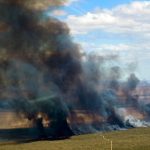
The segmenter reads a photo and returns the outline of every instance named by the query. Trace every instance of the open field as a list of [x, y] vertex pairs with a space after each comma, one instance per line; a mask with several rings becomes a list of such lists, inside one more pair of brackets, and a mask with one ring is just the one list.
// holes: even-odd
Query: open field
[[72, 137], [69, 139], [54, 141], [37, 141], [31, 142], [17, 143], [13, 142], [7, 143], [1, 143], [0, 146], [0, 150], [110, 150], [110, 141], [107, 141], [103, 139], [103, 135], [106, 138], [111, 139], [113, 142], [113, 150], [150, 150], [150, 128], [137, 128], [135, 129], [131, 129], [124, 131], [115, 131], [106, 133], [92, 134], [76, 136]]

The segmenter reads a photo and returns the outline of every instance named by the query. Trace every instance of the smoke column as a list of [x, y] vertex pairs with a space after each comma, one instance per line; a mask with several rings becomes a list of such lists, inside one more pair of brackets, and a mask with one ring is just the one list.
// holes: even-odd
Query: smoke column
[[1, 88], [2, 92], [1, 99], [9, 99], [14, 110], [19, 114], [23, 114], [31, 120], [35, 120], [39, 113], [45, 113], [48, 117], [52, 119], [54, 123], [58, 125], [66, 121], [68, 110], [63, 98], [74, 83], [80, 73], [80, 55], [78, 50], [78, 46], [72, 42], [69, 33], [69, 29], [65, 23], [61, 22], [54, 18], [47, 18], [44, 14], [48, 4], [56, 6], [60, 5], [59, 0], [56, 4], [50, 2], [46, 0], [41, 2], [42, 1], [27, 0], [29, 1], [19, 1], [10, 0], [6, 1], [0, 1], [0, 14], [1, 30], [0, 43], [3, 56], [1, 60]]
[[[0, 69], [0, 99], [9, 101], [12, 108], [18, 115], [22, 115], [35, 123], [41, 131], [43, 127], [41, 115], [42, 116], [46, 115], [50, 121], [50, 126], [53, 130], [53, 136], [63, 136], [82, 133], [87, 133], [105, 129], [112, 129], [125, 127], [123, 120], [117, 112], [117, 108], [121, 105], [124, 107], [131, 103], [134, 105], [139, 102], [133, 100], [132, 93], [139, 81], [133, 73], [126, 83], [120, 83], [119, 81], [121, 77], [121, 68], [117, 66], [109, 66], [108, 63], [111, 62], [116, 61], [117, 57], [113, 56], [101, 57], [102, 56], [88, 55], [84, 56], [80, 53], [79, 46], [73, 42], [69, 33], [69, 29], [66, 24], [52, 17], [47, 17], [45, 14], [47, 9], [53, 9], [62, 5], [62, 2], [58, 0], [57, 2], [46, 0], [41, 1], [39, 0], [0, 0]], [[92, 116], [93, 120], [98, 116], [104, 118], [95, 123], [86, 124], [86, 125], [71, 122], [69, 127], [67, 120], [70, 116], [74, 121], [77, 117], [76, 113], [78, 109], [81, 110]], [[126, 103], [123, 104], [118, 96], [119, 89], [123, 92]], [[148, 104], [145, 113], [150, 113]], [[142, 114], [145, 107], [143, 105], [142, 110]], [[139, 109], [139, 104], [135, 107]]]

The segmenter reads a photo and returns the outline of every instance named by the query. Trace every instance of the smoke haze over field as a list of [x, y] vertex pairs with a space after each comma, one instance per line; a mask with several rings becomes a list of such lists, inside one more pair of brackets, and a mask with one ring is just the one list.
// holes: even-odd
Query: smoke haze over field
[[[36, 123], [39, 115], [46, 116], [50, 121], [50, 126], [54, 128], [56, 134], [59, 136], [59, 131], [65, 128], [63, 135], [69, 130], [67, 126], [67, 117], [76, 115], [75, 110], [83, 110], [93, 115], [93, 121], [95, 115], [103, 117], [103, 121], [99, 120], [97, 125], [93, 125], [92, 123], [87, 127], [74, 123], [72, 127], [73, 132], [77, 133], [88, 132], [93, 132], [101, 129], [100, 125], [102, 122], [113, 128], [112, 126], [115, 125], [119, 128], [125, 127], [123, 120], [117, 112], [117, 107], [132, 107], [146, 116], [148, 116], [150, 112], [149, 105], [140, 107], [137, 99], [132, 94], [136, 87], [139, 81], [135, 75], [131, 74], [126, 82], [120, 82], [122, 67], [110, 65], [110, 62], [117, 62], [117, 56], [111, 56], [104, 57], [93, 55], [84, 55], [80, 53], [79, 45], [73, 42], [69, 33], [69, 29], [65, 23], [51, 17], [48, 17], [44, 14], [48, 7], [54, 7], [62, 5], [61, 1], [56, 1], [56, 3], [47, 0], [41, 1], [29, 0], [25, 1], [15, 0], [0, 0], [0, 64], [0, 99], [8, 101], [10, 106], [16, 111], [18, 115], [22, 115]], [[119, 92], [122, 93], [121, 97], [118, 96]]]

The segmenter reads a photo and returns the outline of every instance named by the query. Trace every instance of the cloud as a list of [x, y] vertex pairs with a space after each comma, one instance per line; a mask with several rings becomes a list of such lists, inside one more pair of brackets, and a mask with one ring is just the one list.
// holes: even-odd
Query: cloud
[[80, 0], [68, 0], [65, 2], [65, 6], [69, 6], [74, 3], [77, 2], [82, 1]]
[[115, 55], [119, 56], [119, 58], [122, 62], [127, 63], [134, 62], [132, 61], [142, 62], [146, 60], [149, 60], [150, 56], [150, 45], [149, 43], [137, 44], [139, 43], [127, 44], [123, 43], [113, 44], [102, 44], [98, 45], [93, 43], [81, 43], [84, 52], [90, 49], [89, 53], [90, 52], [93, 52], [97, 54], [98, 55], [104, 56], [111, 55]]
[[99, 30], [99, 31], [103, 31], [115, 34], [135, 34], [140, 35], [138, 34], [148, 37], [150, 37], [150, 2], [148, 1], [136, 1], [131, 3], [117, 6], [111, 9], [96, 9], [96, 10], [92, 12], [88, 12], [85, 14], [81, 16], [72, 15], [68, 16], [67, 21], [70, 27], [73, 34], [86, 34], [92, 31]]
[[[72, 34], [74, 35], [78, 34], [78, 38], [81, 34], [85, 34], [85, 39], [85, 41], [82, 41], [78, 40], [80, 43], [83, 51], [87, 52], [91, 52], [95, 51], [97, 54], [104, 55], [115, 54], [119, 55], [122, 60], [125, 61], [132, 61], [135, 59], [141, 61], [149, 59], [150, 55], [150, 46], [149, 42], [150, 38], [150, 2], [146, 1], [135, 1], [129, 4], [119, 5], [111, 9], [97, 9], [92, 12], [87, 12], [85, 15], [79, 16], [72, 15], [68, 16], [67, 21], [71, 29]], [[100, 44], [98, 44], [99, 38], [97, 34], [93, 36], [92, 31], [103, 35], [102, 31], [103, 32], [107, 32], [108, 36], [113, 34], [114, 36], [111, 37], [112, 41], [119, 41], [119, 40], [120, 35], [124, 37], [125, 41], [113, 43], [114, 42], [108, 43], [107, 44], [108, 39], [104, 42]], [[86, 39], [88, 35], [91, 35], [91, 39]], [[119, 36], [116, 36], [116, 34], [119, 35]], [[131, 41], [128, 39], [132, 39]], [[125, 42], [127, 39], [127, 43]]]
[[63, 16], [67, 15], [67, 12], [63, 10], [57, 10], [59, 9], [55, 10], [52, 12], [52, 15], [57, 16]]
[[136, 71], [140, 78], [145, 78], [149, 80], [150, 70], [149, 72], [148, 66], [150, 55], [150, 1], [132, 1], [131, 3], [118, 5], [112, 8], [96, 8], [95, 10], [87, 12], [81, 15], [68, 15], [66, 20], [71, 30], [71, 32], [76, 41], [81, 44], [81, 51], [87, 53], [93, 52], [99, 55], [106, 56], [113, 55], [117, 55], [119, 59], [119, 65], [125, 66], [125, 67], [129, 64], [135, 64], [138, 66]]

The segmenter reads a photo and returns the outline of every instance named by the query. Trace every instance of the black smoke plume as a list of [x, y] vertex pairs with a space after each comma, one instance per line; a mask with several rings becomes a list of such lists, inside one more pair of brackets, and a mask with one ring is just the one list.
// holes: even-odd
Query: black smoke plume
[[[39, 9], [33, 9], [32, 5], [38, 5], [42, 4], [45, 2], [38, 1], [34, 4], [33, 1], [17, 1], [10, 0], [6, 1], [0, 1], [0, 20], [2, 28], [3, 28], [0, 34], [0, 43], [1, 53], [4, 55], [1, 59], [1, 88], [2, 90], [1, 99], [9, 99], [14, 110], [18, 113], [24, 114], [27, 118], [36, 122], [38, 113], [45, 113], [52, 120], [50, 124], [57, 124], [57, 126], [60, 126], [60, 124], [67, 124], [66, 120], [68, 113], [68, 109], [64, 100], [65, 94], [66, 96], [69, 89], [70, 91], [72, 86], [77, 79], [81, 69], [80, 60], [80, 54], [78, 50], [78, 46], [72, 42], [69, 33], [69, 29], [65, 23], [61, 22], [54, 18], [46, 17], [43, 10]], [[60, 127], [55, 127], [59, 129], [56, 133], [60, 130]]]

